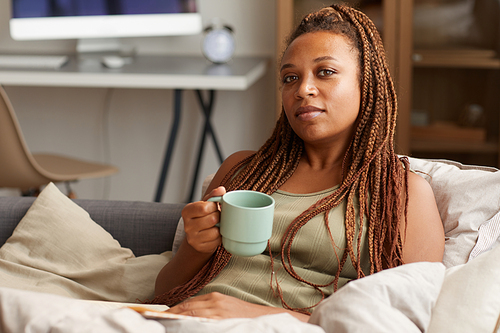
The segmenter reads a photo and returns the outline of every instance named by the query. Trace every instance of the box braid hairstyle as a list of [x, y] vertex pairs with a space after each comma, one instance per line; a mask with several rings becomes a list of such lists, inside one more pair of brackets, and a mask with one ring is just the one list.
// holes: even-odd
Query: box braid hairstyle
[[[333, 285], [335, 291], [344, 264], [350, 258], [359, 278], [365, 275], [361, 268], [360, 249], [362, 225], [367, 222], [370, 267], [370, 274], [402, 264], [402, 236], [400, 232], [402, 219], [406, 218], [408, 190], [407, 185], [409, 166], [407, 160], [395, 155], [393, 139], [396, 125], [397, 103], [395, 90], [389, 71], [381, 38], [373, 22], [364, 14], [350, 7], [342, 5], [333, 5], [306, 16], [287, 41], [288, 46], [298, 37], [304, 34], [319, 31], [327, 31], [347, 37], [358, 50], [360, 71], [361, 104], [354, 135], [343, 161], [343, 181], [338, 189], [303, 212], [291, 223], [282, 238], [281, 261], [287, 272], [296, 279], [314, 288], [324, 296], [320, 288]], [[346, 199], [345, 223], [347, 246], [339, 262], [339, 268], [333, 281], [326, 285], [316, 285], [301, 278], [292, 267], [291, 256], [291, 245], [299, 229], [315, 216], [323, 213], [328, 228], [328, 212], [339, 204]], [[227, 190], [246, 189], [272, 194], [289, 179], [297, 167], [303, 152], [303, 142], [293, 131], [283, 111], [270, 138], [255, 154], [251, 155], [233, 167], [221, 183]], [[225, 267], [231, 255], [220, 245], [213, 256], [193, 279], [156, 298], [152, 302], [173, 305], [197, 293]], [[278, 284], [277, 291], [285, 308], [308, 314], [315, 305], [306, 308], [296, 309], [289, 307]], [[359, 232], [356, 236], [355, 196], [359, 201]], [[354, 249], [355, 237], [358, 245]]]

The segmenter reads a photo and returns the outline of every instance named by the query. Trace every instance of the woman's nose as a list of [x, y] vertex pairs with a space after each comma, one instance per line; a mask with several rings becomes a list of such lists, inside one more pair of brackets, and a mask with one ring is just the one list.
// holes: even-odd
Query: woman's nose
[[310, 78], [307, 77], [302, 79], [299, 86], [298, 86], [295, 94], [297, 98], [302, 98], [316, 96], [318, 91], [316, 86], [314, 82], [315, 81]]

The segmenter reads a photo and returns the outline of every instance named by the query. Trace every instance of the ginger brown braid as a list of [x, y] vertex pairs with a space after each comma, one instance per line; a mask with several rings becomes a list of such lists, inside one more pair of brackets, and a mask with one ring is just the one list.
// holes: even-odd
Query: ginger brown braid
[[[307, 15], [289, 38], [287, 45], [303, 34], [320, 31], [327, 31], [347, 37], [358, 51], [360, 74], [361, 104], [354, 135], [344, 157], [342, 183], [332, 194], [320, 200], [292, 221], [282, 238], [281, 260], [286, 272], [296, 279], [318, 290], [324, 299], [324, 293], [320, 288], [333, 285], [335, 291], [345, 262], [350, 258], [359, 278], [365, 276], [361, 266], [360, 254], [363, 225], [367, 225], [367, 231], [370, 265], [370, 274], [403, 264], [401, 224], [406, 217], [408, 200], [407, 180], [409, 167], [406, 159], [397, 157], [393, 149], [397, 110], [397, 100], [394, 85], [390, 75], [381, 38], [373, 22], [364, 14], [350, 7], [341, 5], [332, 6]], [[257, 152], [244, 159], [230, 170], [221, 183], [228, 191], [238, 189], [249, 189], [271, 194], [280, 188], [293, 174], [303, 153], [303, 142], [293, 131], [283, 111], [271, 136]], [[314, 216], [324, 214], [328, 230], [328, 213], [346, 200], [345, 224], [346, 234], [346, 248], [339, 260], [339, 267], [333, 280], [326, 285], [318, 285], [305, 280], [296, 273], [292, 265], [291, 245], [298, 231]], [[225, 267], [231, 256], [221, 245], [211, 259], [192, 280], [156, 298], [152, 302], [173, 305], [197, 293]], [[284, 299], [282, 289], [277, 285], [277, 292], [285, 308], [305, 313], [316, 305], [300, 309], [291, 308]], [[356, 232], [356, 213], [354, 201], [357, 197], [359, 204], [359, 232]]]

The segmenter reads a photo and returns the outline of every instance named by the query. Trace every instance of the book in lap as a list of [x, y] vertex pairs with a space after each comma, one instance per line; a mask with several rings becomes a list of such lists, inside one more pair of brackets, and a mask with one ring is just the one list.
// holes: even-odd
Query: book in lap
[[169, 309], [169, 306], [158, 304], [151, 304], [131, 303], [117, 302], [105, 301], [87, 300], [83, 300], [86, 302], [92, 303], [97, 305], [103, 308], [110, 309], [115, 309], [128, 308], [133, 310], [137, 312], [147, 319], [185, 319], [210, 322], [208, 321], [214, 321], [216, 320], [205, 318], [196, 317], [174, 314], [165, 311]]

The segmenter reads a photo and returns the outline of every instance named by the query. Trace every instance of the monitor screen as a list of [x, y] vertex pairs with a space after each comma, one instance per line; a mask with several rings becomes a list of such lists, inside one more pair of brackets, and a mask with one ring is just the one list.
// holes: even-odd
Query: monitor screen
[[201, 15], [197, 12], [196, 0], [12, 0], [12, 16], [10, 22], [10, 30], [12, 38], [16, 40], [72, 39], [123, 37], [158, 36], [196, 34], [202, 31]]

